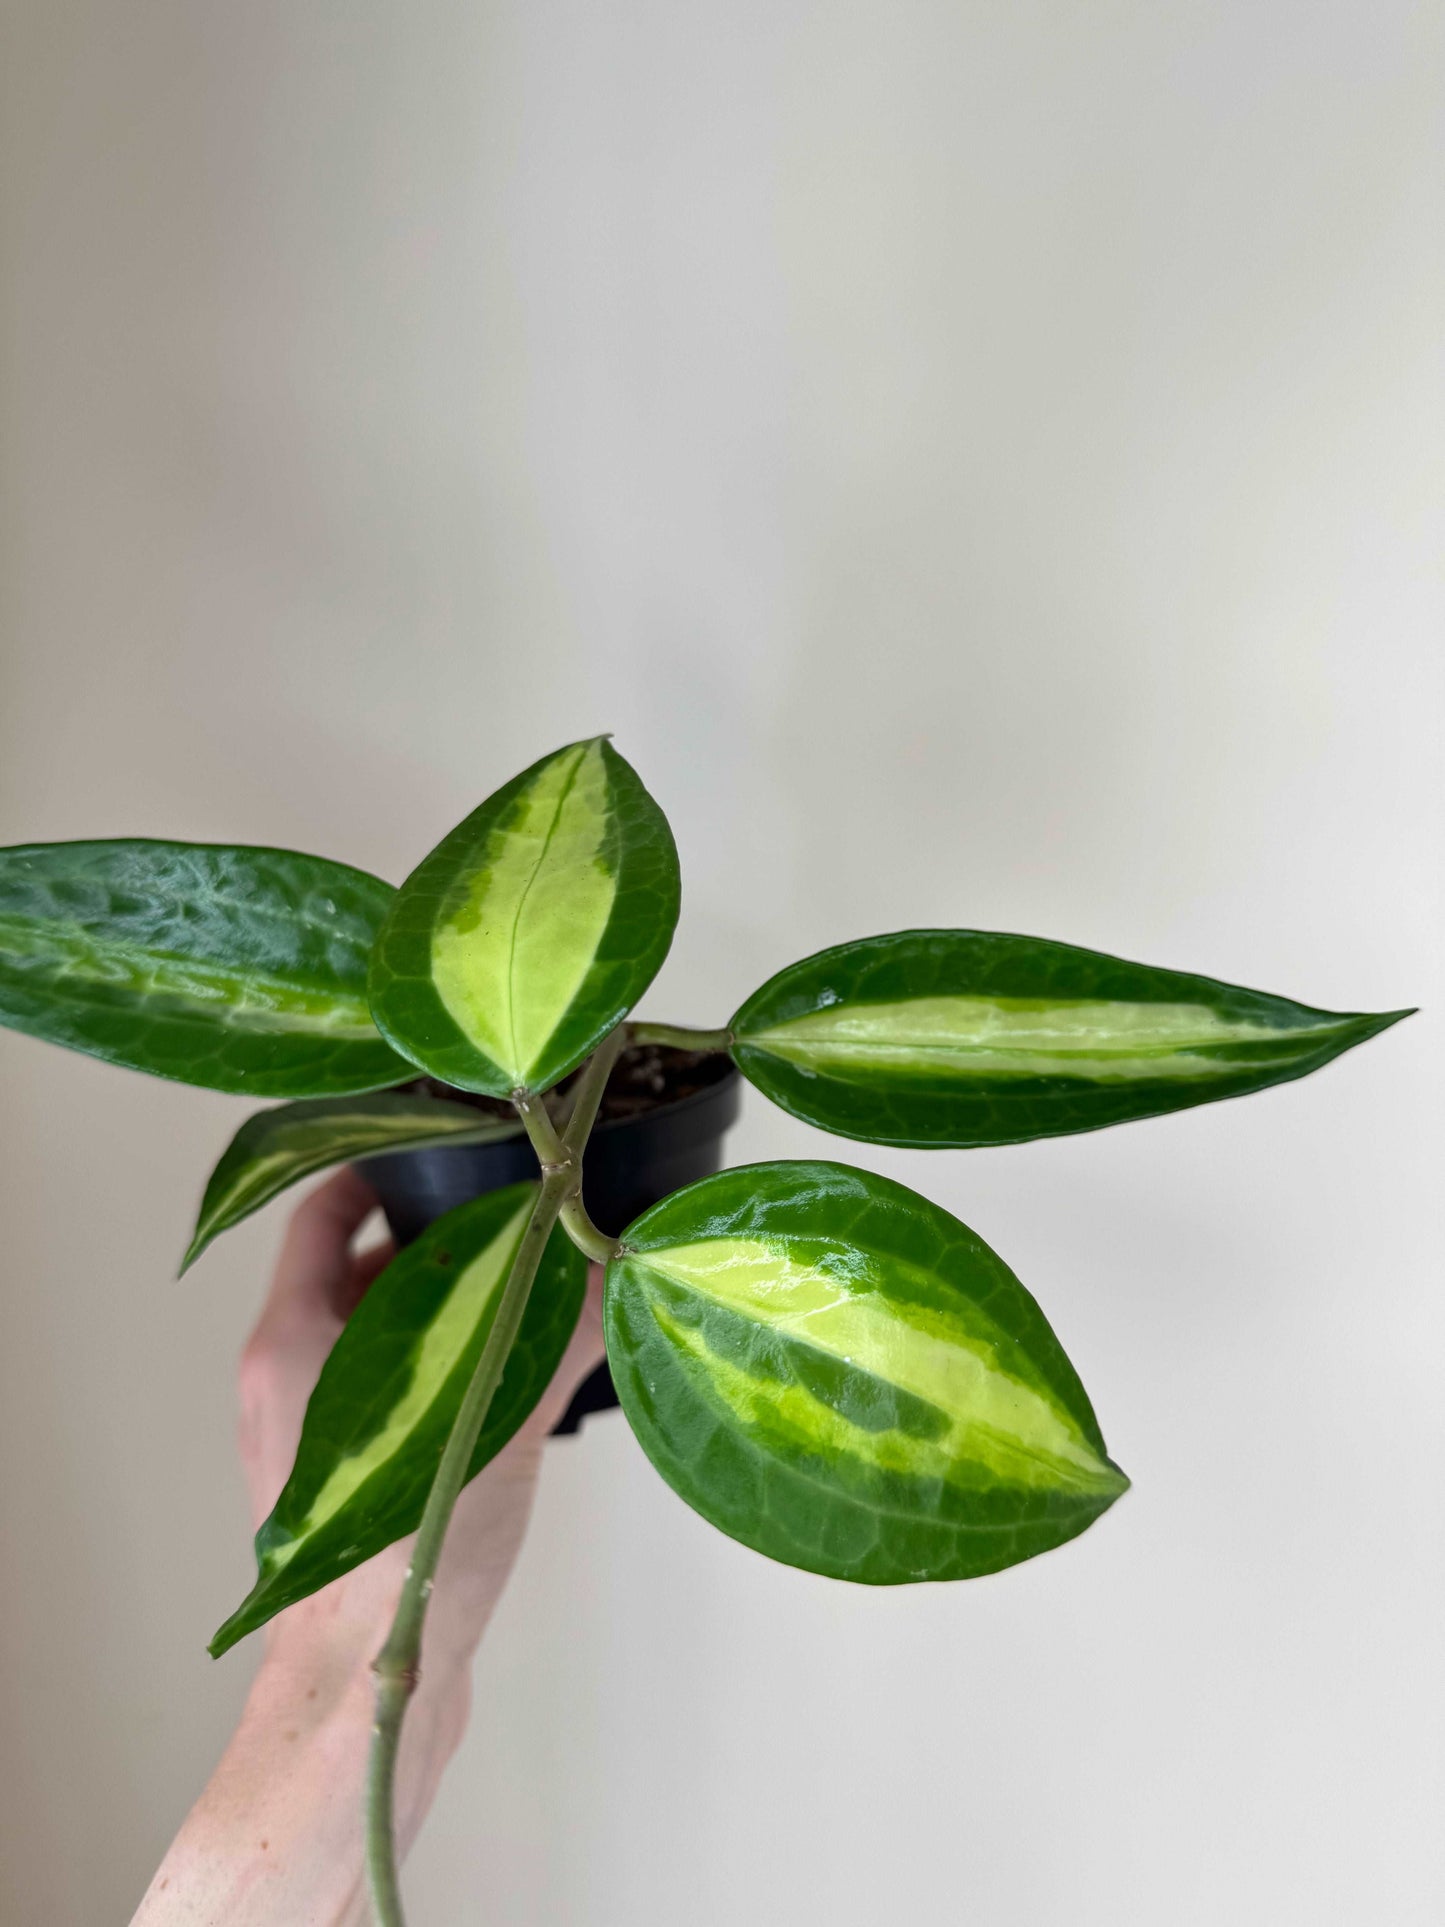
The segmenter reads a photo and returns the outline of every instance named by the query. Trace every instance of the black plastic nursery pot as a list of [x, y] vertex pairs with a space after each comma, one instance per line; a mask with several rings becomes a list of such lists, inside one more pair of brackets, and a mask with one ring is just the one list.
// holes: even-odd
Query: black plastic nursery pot
[[[669, 1194], [721, 1169], [724, 1133], [737, 1121], [741, 1102], [741, 1077], [725, 1053], [696, 1054], [657, 1046], [633, 1047], [622, 1054], [606, 1089], [584, 1159], [583, 1194], [587, 1210], [598, 1227], [614, 1238], [645, 1210]], [[521, 1135], [494, 1143], [435, 1147], [386, 1153], [366, 1159], [360, 1171], [376, 1193], [397, 1245], [407, 1245], [444, 1213], [486, 1192], [539, 1176], [538, 1162], [529, 1140]], [[580, 1386], [554, 1434], [575, 1433], [584, 1417], [618, 1404], [606, 1361]], [[429, 1087], [454, 1100], [468, 1101], [467, 1094], [440, 1086]]]

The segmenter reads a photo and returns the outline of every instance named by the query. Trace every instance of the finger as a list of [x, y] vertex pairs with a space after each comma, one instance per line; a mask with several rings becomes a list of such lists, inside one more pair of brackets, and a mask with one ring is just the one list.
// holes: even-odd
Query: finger
[[350, 1165], [338, 1170], [302, 1200], [291, 1215], [277, 1270], [303, 1272], [345, 1256], [355, 1235], [377, 1204], [376, 1196], [359, 1171]]
[[375, 1195], [354, 1168], [344, 1167], [305, 1198], [291, 1216], [260, 1323], [292, 1327], [334, 1322], [342, 1318], [352, 1266], [350, 1248], [353, 1238], [376, 1205]]
[[356, 1255], [351, 1259], [349, 1272], [342, 1284], [333, 1307], [344, 1321], [349, 1318], [374, 1283], [396, 1255], [396, 1244], [389, 1238]]

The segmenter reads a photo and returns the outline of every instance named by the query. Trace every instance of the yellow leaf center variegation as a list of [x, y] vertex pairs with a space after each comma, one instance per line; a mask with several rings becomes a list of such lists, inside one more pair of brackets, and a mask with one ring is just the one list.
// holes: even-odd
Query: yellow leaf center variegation
[[957, 995], [872, 1004], [840, 1003], [752, 1034], [746, 1041], [811, 1073], [840, 1075], [892, 1072], [959, 1077], [1072, 1077], [1104, 1082], [1210, 1075], [1230, 1068], [1227, 1061], [1201, 1054], [1220, 1047], [1278, 1040], [1297, 1049], [1301, 1032], [1227, 1018], [1202, 1004], [1030, 999]]
[[608, 782], [599, 742], [578, 745], [548, 762], [491, 835], [463, 899], [439, 921], [432, 940], [432, 976], [441, 1001], [469, 1040], [523, 1086], [585, 979], [611, 915], [617, 884], [603, 857], [608, 818]]
[[407, 1446], [421, 1420], [436, 1399], [500, 1293], [532, 1206], [530, 1194], [493, 1240], [459, 1273], [442, 1307], [415, 1343], [411, 1375], [406, 1388], [377, 1430], [352, 1453], [339, 1458], [288, 1541], [267, 1551], [263, 1569], [268, 1577], [285, 1566], [299, 1547], [336, 1515], [362, 1484]]
[[199, 1230], [221, 1219], [233, 1220], [273, 1196], [277, 1181], [289, 1182], [294, 1175], [397, 1148], [404, 1141], [414, 1144], [425, 1138], [443, 1141], [450, 1137], [474, 1135], [476, 1120], [463, 1117], [452, 1122], [427, 1112], [413, 1118], [390, 1110], [386, 1115], [370, 1119], [360, 1116], [310, 1129], [301, 1126], [286, 1134], [274, 1150], [250, 1160], [238, 1169], [229, 1188], [210, 1200]]
[[795, 1341], [929, 1406], [940, 1422], [926, 1432], [859, 1425], [788, 1371], [781, 1357], [764, 1373], [751, 1374], [738, 1358], [710, 1348], [705, 1318], [698, 1322], [671, 1316], [662, 1298], [651, 1309], [670, 1339], [704, 1368], [709, 1383], [745, 1427], [783, 1428], [803, 1451], [860, 1458], [880, 1470], [929, 1479], [983, 1472], [1005, 1484], [1115, 1493], [1124, 1483], [1121, 1473], [1098, 1454], [1062, 1405], [1000, 1368], [982, 1315], [962, 1306], [957, 1314], [885, 1296], [867, 1268], [886, 1262], [850, 1252], [846, 1268], [804, 1262], [762, 1241], [726, 1238], [635, 1254], [631, 1260], [780, 1339]]

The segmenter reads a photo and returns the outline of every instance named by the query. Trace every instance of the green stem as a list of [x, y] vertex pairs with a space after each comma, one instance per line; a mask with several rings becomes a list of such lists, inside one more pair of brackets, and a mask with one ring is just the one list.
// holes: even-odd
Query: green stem
[[513, 1094], [513, 1102], [523, 1121], [544, 1174], [566, 1172], [569, 1187], [560, 1208], [559, 1216], [565, 1232], [590, 1261], [607, 1264], [615, 1254], [618, 1243], [598, 1228], [587, 1211], [581, 1193], [582, 1170], [580, 1161], [572, 1156], [563, 1134], [559, 1134], [540, 1098], [519, 1090]]
[[579, 1161], [595, 1122], [605, 1088], [616, 1061], [631, 1038], [631, 1026], [619, 1025], [597, 1048], [578, 1081], [570, 1115], [563, 1134], [564, 1142]]
[[418, 1682], [422, 1634], [440, 1552], [455, 1504], [465, 1483], [473, 1451], [522, 1318], [542, 1254], [560, 1209], [565, 1182], [560, 1177], [544, 1180], [516, 1253], [495, 1319], [449, 1435], [429, 1495], [391, 1630], [373, 1665], [376, 1681], [375, 1717], [366, 1789], [366, 1857], [374, 1907], [380, 1927], [404, 1927], [395, 1845], [394, 1806], [395, 1765], [404, 1713]]
[[733, 1034], [729, 1029], [709, 1030], [646, 1022], [636, 1022], [629, 1026], [632, 1041], [643, 1044], [665, 1045], [696, 1052], [719, 1052], [728, 1050], [734, 1041]]
[[562, 1210], [580, 1183], [581, 1155], [593, 1125], [607, 1078], [626, 1035], [621, 1025], [597, 1049], [578, 1080], [573, 1111], [563, 1138], [551, 1133], [561, 1158], [543, 1158], [543, 1180], [511, 1267], [494, 1320], [442, 1454], [428, 1498], [390, 1632], [372, 1667], [376, 1677], [375, 1715], [365, 1797], [365, 1854], [373, 1904], [379, 1927], [405, 1927], [395, 1848], [394, 1793], [396, 1760], [405, 1710], [419, 1678], [423, 1628], [444, 1538], [486, 1416], [518, 1332], [547, 1240]]
[[590, 1261], [606, 1265], [616, 1256], [619, 1242], [602, 1231], [590, 1217], [579, 1193], [563, 1202], [559, 1216], [564, 1229], [572, 1241]]
[[554, 1124], [542, 1099], [534, 1094], [520, 1089], [512, 1093], [512, 1102], [529, 1136], [544, 1174], [569, 1166], [569, 1154], [562, 1135]]

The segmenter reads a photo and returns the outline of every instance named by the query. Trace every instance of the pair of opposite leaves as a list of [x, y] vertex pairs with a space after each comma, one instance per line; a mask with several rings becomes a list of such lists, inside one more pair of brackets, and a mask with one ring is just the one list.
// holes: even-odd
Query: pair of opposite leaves
[[[212, 1175], [187, 1264], [213, 1237], [308, 1172], [384, 1149], [487, 1137], [513, 1128], [424, 1095], [377, 1090], [423, 1070], [455, 1086], [500, 1096], [555, 1085], [631, 1010], [666, 954], [680, 903], [676, 851], [665, 819], [632, 770], [602, 738], [557, 751], [496, 793], [437, 847], [399, 891], [344, 867], [289, 853], [144, 843], [40, 846], [0, 853], [0, 1021], [138, 1068], [222, 1088], [304, 1099], [249, 1120]], [[916, 1194], [844, 1166], [784, 1164], [731, 1172], [672, 1197], [628, 1230], [606, 1290], [608, 1351], [628, 1418], [663, 1475], [706, 1517], [771, 1556], [840, 1576], [884, 1582], [990, 1571], [1074, 1536], [1123, 1490], [1082, 1389], [1032, 1299], [985, 1245]], [[745, 1002], [730, 1025], [732, 1056], [752, 1082], [795, 1115], [842, 1135], [903, 1146], [996, 1144], [1087, 1129], [1242, 1093], [1304, 1074], [1404, 1015], [1346, 1016], [1041, 940], [963, 931], [912, 931], [839, 946], [786, 969]], [[394, 1263], [342, 1336], [316, 1390], [292, 1481], [258, 1539], [258, 1587], [217, 1637], [216, 1650], [415, 1526], [441, 1443], [482, 1345], [531, 1200], [526, 1185], [463, 1206]], [[581, 1309], [584, 1267], [558, 1234], [473, 1464], [479, 1470], [533, 1409]]]

